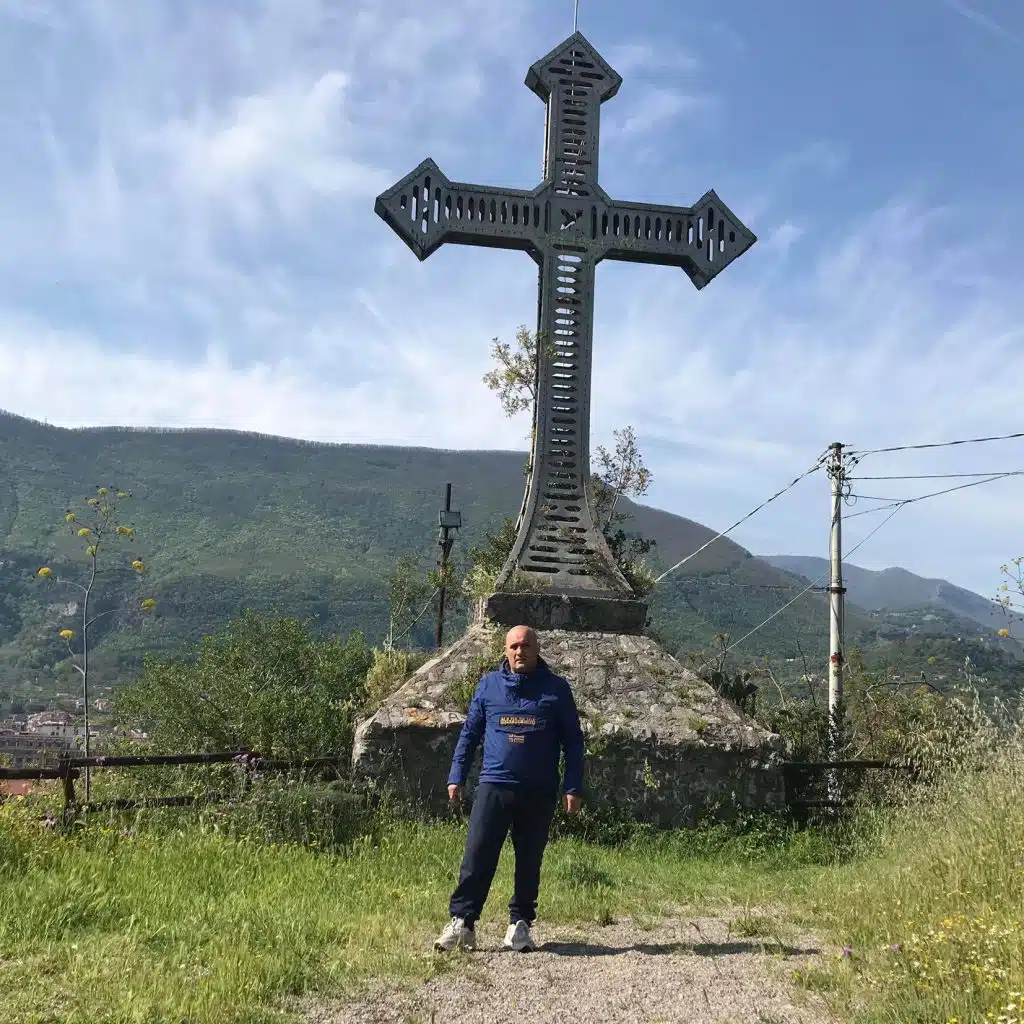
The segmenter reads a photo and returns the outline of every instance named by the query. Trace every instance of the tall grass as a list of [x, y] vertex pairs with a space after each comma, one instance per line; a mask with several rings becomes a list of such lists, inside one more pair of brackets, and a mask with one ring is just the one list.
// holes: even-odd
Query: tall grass
[[1010, 1024], [1024, 1021], [1024, 728], [1004, 714], [991, 718], [976, 705], [960, 704], [960, 720], [922, 752], [933, 767], [930, 779], [897, 810], [863, 817], [860, 826], [860, 856], [820, 877], [808, 905], [810, 916], [825, 925], [848, 952], [834, 981], [838, 1006], [857, 1011], [862, 1022], [950, 1022], [993, 1021]]

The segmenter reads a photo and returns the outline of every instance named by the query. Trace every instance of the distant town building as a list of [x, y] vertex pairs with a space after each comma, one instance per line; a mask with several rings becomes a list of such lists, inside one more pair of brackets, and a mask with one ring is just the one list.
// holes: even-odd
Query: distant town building
[[8, 730], [0, 730], [0, 756], [9, 761], [12, 767], [44, 766], [55, 763], [72, 749], [73, 741], [71, 737], [24, 731]]
[[[80, 754], [85, 747], [85, 728], [75, 724], [74, 718], [68, 711], [50, 710], [29, 715], [23, 723], [9, 719], [0, 725], [0, 756], [9, 761], [12, 767], [43, 766], [56, 763], [62, 756]], [[92, 726], [88, 732], [93, 743], [111, 730], [102, 726]]]

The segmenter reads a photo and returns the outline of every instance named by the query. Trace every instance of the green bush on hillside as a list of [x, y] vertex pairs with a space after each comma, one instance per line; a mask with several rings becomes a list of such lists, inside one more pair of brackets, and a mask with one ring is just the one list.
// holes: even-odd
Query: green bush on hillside
[[144, 729], [158, 749], [176, 752], [252, 749], [267, 757], [294, 758], [332, 756], [348, 758], [355, 722], [366, 700], [366, 676], [373, 662], [373, 653], [359, 632], [343, 639], [315, 640], [308, 626], [293, 619], [261, 616], [249, 611], [221, 632], [203, 639], [194, 657], [162, 660], [146, 657], [140, 679], [117, 694], [114, 717], [120, 724]]

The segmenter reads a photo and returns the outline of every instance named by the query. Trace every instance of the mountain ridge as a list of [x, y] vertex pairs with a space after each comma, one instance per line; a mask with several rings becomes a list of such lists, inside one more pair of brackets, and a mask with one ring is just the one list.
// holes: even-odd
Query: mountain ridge
[[[901, 611], [935, 605], [996, 630], [1006, 624], [1007, 618], [1001, 606], [994, 600], [940, 578], [922, 577], [901, 567], [890, 567], [880, 570], [869, 570], [851, 563], [843, 562], [843, 574], [849, 600], [869, 611]], [[829, 564], [827, 559], [815, 556], [770, 555], [758, 557], [774, 567], [797, 574], [810, 580], [828, 572]], [[1020, 616], [1010, 615], [1010, 621], [1023, 620]]]
[[[400, 555], [413, 553], [425, 569], [436, 561], [437, 514], [446, 483], [453, 483], [453, 504], [464, 516], [454, 555], [464, 565], [467, 550], [519, 509], [524, 489], [524, 452], [429, 449], [297, 440], [247, 432], [194, 428], [68, 428], [1, 414], [0, 435], [0, 692], [40, 691], [74, 682], [57, 630], [74, 624], [34, 574], [41, 564], [71, 565], [80, 552], [62, 517], [70, 502], [81, 502], [101, 483], [123, 487], [135, 496], [127, 511], [138, 533], [134, 548], [149, 564], [145, 593], [157, 600], [157, 615], [143, 619], [129, 611], [136, 592], [116, 586], [102, 597], [98, 610], [108, 610], [90, 657], [100, 679], [130, 679], [143, 652], [180, 653], [248, 608], [312, 621], [324, 634], [362, 630], [371, 642], [380, 642], [387, 626], [386, 578]], [[767, 656], [782, 662], [807, 655], [818, 671], [827, 659], [827, 611], [823, 592], [810, 591], [779, 616], [778, 607], [806, 586], [800, 577], [763, 561], [725, 537], [670, 575], [651, 597], [651, 626], [669, 650], [683, 656], [713, 649], [715, 633], [751, 637], [734, 656], [741, 661]], [[680, 515], [626, 502], [627, 529], [658, 540], [649, 560], [658, 572], [700, 547], [718, 532]], [[901, 637], [901, 628], [851, 604], [847, 618], [848, 643], [868, 647]], [[432, 630], [427, 615], [412, 634], [415, 643], [429, 647]], [[452, 610], [446, 628], [448, 637], [461, 630], [465, 608]]]

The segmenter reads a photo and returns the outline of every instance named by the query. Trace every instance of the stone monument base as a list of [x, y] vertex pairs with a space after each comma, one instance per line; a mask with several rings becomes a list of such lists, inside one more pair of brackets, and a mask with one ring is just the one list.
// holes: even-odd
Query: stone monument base
[[[780, 739], [746, 716], [649, 638], [631, 633], [540, 628], [541, 653], [552, 669], [570, 680], [579, 707], [587, 745], [584, 804], [592, 808], [611, 809], [662, 827], [689, 826], [705, 815], [725, 820], [739, 809], [780, 808], [784, 805]], [[374, 714], [356, 728], [352, 765], [356, 774], [393, 794], [405, 810], [424, 817], [444, 813], [447, 805], [447, 774], [471, 694], [481, 674], [500, 662], [505, 626], [477, 620], [456, 643], [415, 672]]]
[[510, 627], [516, 625], [526, 625], [538, 630], [551, 630], [555, 629], [637, 635], [642, 633], [646, 623], [648, 606], [644, 601], [596, 597], [584, 594], [575, 595], [553, 594], [541, 592], [494, 593], [478, 606], [477, 620], [487, 620]]

